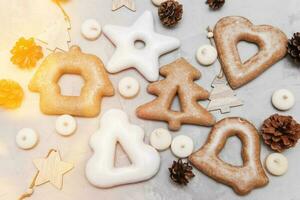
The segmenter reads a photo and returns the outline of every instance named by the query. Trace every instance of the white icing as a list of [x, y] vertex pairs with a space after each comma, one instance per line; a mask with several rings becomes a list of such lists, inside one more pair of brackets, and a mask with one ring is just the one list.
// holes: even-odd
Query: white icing
[[183, 135], [179, 135], [174, 138], [171, 145], [171, 149], [173, 153], [176, 157], [183, 158], [185, 158], [192, 154], [194, 147], [193, 141], [190, 137]]
[[84, 21], [81, 27], [81, 32], [84, 37], [89, 40], [95, 40], [100, 36], [101, 32], [101, 25], [94, 19], [89, 19], [85, 21]]
[[23, 128], [17, 133], [16, 138], [16, 142], [18, 147], [25, 150], [31, 149], [37, 145], [39, 139], [38, 135], [33, 129], [27, 128]]
[[[152, 13], [149, 11], [145, 11], [143, 15], [130, 27], [123, 27], [111, 25], [106, 25], [103, 29], [103, 31], [108, 38], [116, 45], [116, 50], [115, 52], [106, 66], [107, 71], [111, 73], [115, 73], [132, 67], [137, 69], [146, 79], [150, 81], [154, 81], [158, 80], [159, 76], [159, 64], [158, 60], [161, 55], [171, 51], [179, 47], [181, 42], [178, 39], [158, 34], [154, 32], [154, 26]], [[141, 48], [136, 47], [135, 42], [142, 41], [145, 45]]]
[[279, 176], [284, 175], [288, 170], [288, 160], [283, 154], [277, 153], [271, 153], [267, 158], [265, 164], [266, 162], [266, 167], [269, 172], [274, 175]]
[[283, 110], [283, 111], [291, 109], [294, 106], [295, 102], [295, 98], [292, 92], [286, 89], [279, 89], [274, 92], [272, 96], [272, 102], [273, 106], [279, 110]]
[[123, 97], [127, 98], [131, 98], [135, 97], [138, 93], [140, 88], [139, 82], [134, 78], [130, 77], [124, 77], [119, 81], [118, 88], [119, 92]]
[[[143, 129], [136, 125], [130, 124], [126, 113], [117, 109], [111, 109], [103, 115], [100, 121], [100, 128], [90, 139], [90, 145], [94, 152], [94, 154], [88, 162], [86, 168], [86, 175], [89, 182], [98, 187], [105, 188], [116, 186], [129, 183], [133, 183], [143, 181], [148, 179], [155, 175], [159, 169], [160, 163], [160, 157], [157, 151], [152, 147], [144, 143], [144, 133]], [[114, 165], [116, 146], [118, 141], [129, 157], [131, 162], [130, 166], [115, 168]]]
[[167, 149], [171, 145], [172, 137], [170, 133], [167, 129], [162, 128], [158, 128], [153, 131], [150, 136], [150, 144], [155, 148], [158, 150], [162, 151]]
[[201, 45], [197, 51], [197, 52], [196, 56], [199, 63], [206, 66], [212, 65], [216, 60], [218, 55], [217, 52], [217, 50], [211, 45]]
[[57, 133], [63, 136], [69, 136], [73, 134], [76, 130], [77, 126], [77, 123], [75, 119], [70, 115], [62, 115], [57, 118], [55, 126], [56, 130]]

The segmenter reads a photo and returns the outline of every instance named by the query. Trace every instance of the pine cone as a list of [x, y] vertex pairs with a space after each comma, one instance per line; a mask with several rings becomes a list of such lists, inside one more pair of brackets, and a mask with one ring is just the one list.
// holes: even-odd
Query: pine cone
[[207, 0], [206, 3], [207, 4], [208, 4], [211, 9], [216, 10], [220, 9], [224, 4], [225, 2], [225, 0]]
[[189, 181], [189, 179], [195, 176], [193, 172], [192, 171], [193, 168], [192, 167], [188, 162], [184, 163], [183, 164], [182, 159], [178, 159], [178, 161], [173, 161], [172, 167], [170, 168], [169, 169], [170, 174], [170, 178], [175, 182], [181, 185], [182, 184], [187, 185], [187, 184]]
[[158, 13], [159, 17], [163, 25], [170, 27], [174, 26], [181, 20], [183, 12], [183, 6], [176, 1], [174, 0], [168, 0], [164, 2], [159, 6]]
[[300, 32], [296, 32], [298, 33], [294, 33], [293, 37], [288, 41], [287, 49], [288, 53], [291, 57], [293, 59], [297, 62], [300, 63]]
[[290, 116], [286, 116], [275, 114], [274, 114], [264, 121], [263, 125], [261, 129], [262, 137], [266, 145], [267, 144], [273, 150], [279, 152], [281, 152], [296, 145], [297, 142], [300, 137], [300, 124], [299, 124]]

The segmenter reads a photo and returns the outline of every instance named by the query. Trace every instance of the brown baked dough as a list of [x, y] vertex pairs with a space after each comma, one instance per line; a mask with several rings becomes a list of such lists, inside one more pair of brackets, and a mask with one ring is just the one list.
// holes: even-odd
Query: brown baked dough
[[[201, 75], [200, 71], [195, 68], [183, 58], [181, 58], [169, 64], [164, 66], [160, 69], [160, 74], [166, 78], [166, 79], [150, 84], [147, 89], [149, 93], [158, 96], [157, 98], [150, 102], [137, 108], [137, 116], [144, 119], [152, 120], [167, 121], [169, 124], [169, 130], [179, 130], [182, 124], [193, 124], [207, 126], [212, 126], [215, 122], [215, 120], [211, 113], [210, 113], [198, 103], [198, 100], [204, 100], [208, 99], [209, 95], [208, 91], [207, 91], [195, 83], [193, 81], [199, 79]], [[171, 108], [172, 102], [177, 94], [178, 95], [181, 107], [181, 111], [172, 111]]]
[[[230, 85], [234, 89], [239, 88], [254, 79], [275, 63], [284, 57], [287, 51], [286, 47], [288, 39], [282, 31], [274, 27], [267, 25], [254, 26], [247, 18], [236, 16], [229, 16], [218, 21], [214, 29], [214, 37], [221, 65]], [[237, 45], [241, 41], [245, 41], [257, 44], [260, 50], [252, 57], [243, 63], [240, 58]]]
[[[189, 158], [190, 162], [198, 169], [210, 177], [233, 188], [236, 193], [240, 195], [244, 195], [250, 192], [252, 189], [264, 186], [268, 183], [268, 178], [263, 170], [260, 158], [260, 143], [258, 131], [251, 123], [244, 119], [238, 118], [225, 118], [215, 124], [205, 144], [201, 149], [194, 153]], [[227, 139], [232, 136], [237, 136], [241, 141], [243, 146], [242, 151], [243, 166], [234, 166], [223, 161], [218, 156], [221, 151], [222, 151]]]
[[[84, 117], [92, 117], [97, 116], [100, 112], [101, 102], [102, 96], [111, 96], [115, 93], [112, 85], [104, 68], [102, 61], [94, 55], [86, 54], [82, 53], [78, 46], [72, 46], [69, 52], [56, 52], [49, 55], [43, 62], [37, 71], [29, 84], [29, 88], [31, 91], [40, 93], [40, 108], [43, 113], [51, 115], [56, 115], [67, 114]], [[57, 83], [63, 74], [74, 74], [81, 75], [85, 81], [85, 85], [82, 87], [80, 96], [61, 96], [60, 88]]]

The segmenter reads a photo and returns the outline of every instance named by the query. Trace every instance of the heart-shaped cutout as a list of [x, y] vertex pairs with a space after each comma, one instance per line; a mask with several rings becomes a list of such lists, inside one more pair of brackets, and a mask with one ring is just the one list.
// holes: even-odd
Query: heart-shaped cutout
[[[255, 188], [262, 187], [268, 183], [268, 178], [263, 170], [260, 158], [260, 146], [259, 135], [256, 128], [249, 122], [240, 118], [225, 118], [214, 125], [205, 144], [202, 148], [191, 155], [189, 159], [194, 166], [201, 171], [210, 177], [233, 188], [236, 193], [240, 195], [245, 195]], [[219, 154], [222, 150], [227, 140], [230, 136], [237, 136], [241, 141], [243, 146], [242, 150], [243, 166], [234, 166], [225, 162], [219, 158]]]
[[[288, 39], [284, 33], [277, 28], [267, 25], [261, 25], [257, 26], [252, 24], [249, 20], [243, 17], [235, 16], [229, 16], [218, 21], [214, 29], [214, 38], [222, 67], [230, 85], [234, 89], [239, 88], [254, 79], [275, 63], [284, 57], [287, 51], [286, 47]], [[257, 44], [259, 51], [244, 63], [242, 63], [238, 50], [237, 45], [240, 41], [245, 41]]]

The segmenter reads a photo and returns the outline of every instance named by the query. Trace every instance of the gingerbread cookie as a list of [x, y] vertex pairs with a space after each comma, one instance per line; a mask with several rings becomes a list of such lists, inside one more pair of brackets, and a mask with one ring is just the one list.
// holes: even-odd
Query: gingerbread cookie
[[[237, 16], [229, 16], [218, 21], [214, 29], [214, 37], [220, 61], [224, 72], [229, 82], [230, 86], [234, 89], [239, 88], [257, 77], [267, 69], [285, 56], [287, 51], [286, 47], [288, 39], [282, 31], [274, 27], [267, 25], [261, 25], [257, 26], [252, 24], [248, 19]], [[243, 63], [242, 62], [236, 45], [241, 41], [245, 41], [257, 44], [259, 51], [252, 57]]]
[[[194, 82], [194, 80], [200, 79], [201, 73], [183, 58], [181, 58], [169, 64], [164, 66], [160, 70], [160, 74], [166, 78], [166, 79], [150, 84], [147, 89], [149, 93], [158, 96], [155, 100], [144, 105], [138, 107], [136, 112], [138, 117], [145, 119], [151, 120], [168, 121], [170, 130], [179, 130], [182, 124], [193, 124], [207, 126], [212, 126], [215, 122], [214, 117], [198, 103], [198, 100], [206, 100], [209, 96], [208, 92]], [[172, 111], [170, 108], [173, 101], [176, 95], [178, 95], [181, 107], [181, 111]]]
[[[103, 96], [111, 96], [115, 93], [112, 85], [104, 68], [102, 61], [94, 55], [86, 54], [82, 53], [78, 46], [72, 46], [69, 52], [56, 52], [51, 54], [45, 59], [29, 84], [29, 88], [31, 91], [40, 93], [40, 107], [42, 112], [51, 115], [56, 115], [67, 114], [84, 117], [93, 117], [98, 115], [100, 111], [101, 100]], [[57, 83], [63, 74], [77, 74], [82, 76], [85, 81], [85, 85], [82, 87], [80, 96], [61, 96], [60, 88]]]
[[[260, 143], [258, 131], [251, 123], [246, 120], [239, 118], [226, 118], [218, 122], [217, 122], [211, 131], [205, 145], [199, 150], [191, 155], [189, 159], [194, 166], [210, 177], [233, 188], [236, 193], [240, 195], [245, 195], [255, 188], [265, 186], [268, 182], [268, 178], [263, 170], [260, 158]], [[234, 166], [223, 161], [218, 156], [222, 150], [226, 142], [227, 138], [232, 136], [237, 136], [242, 142], [243, 146], [242, 150], [243, 166]]]

